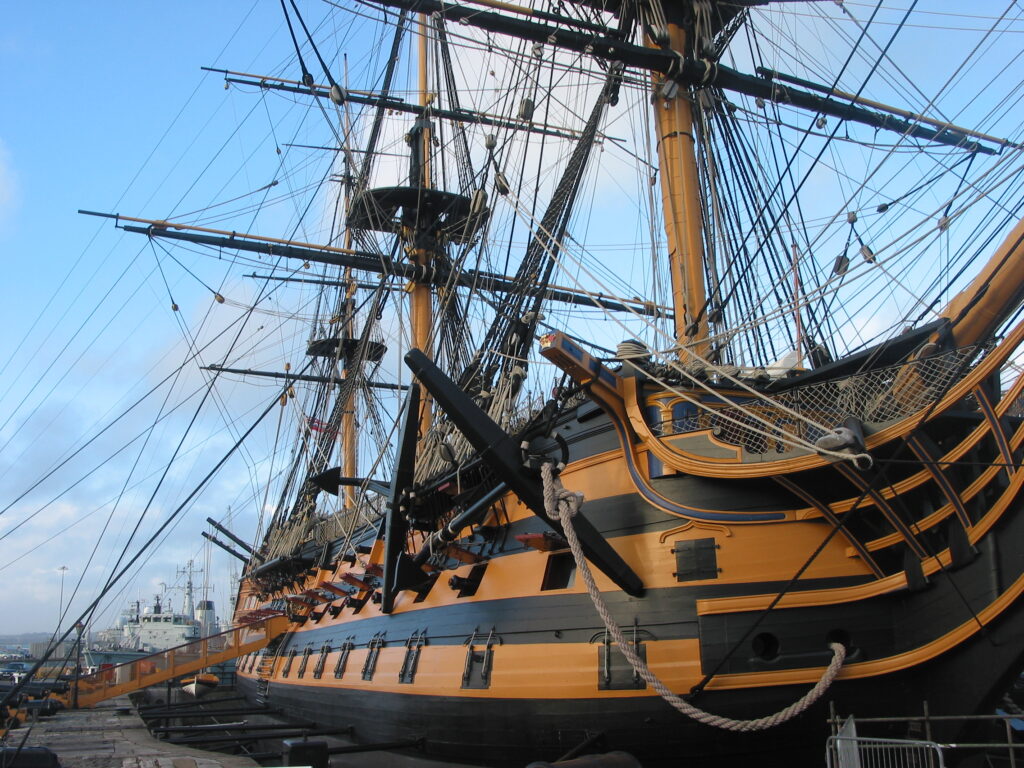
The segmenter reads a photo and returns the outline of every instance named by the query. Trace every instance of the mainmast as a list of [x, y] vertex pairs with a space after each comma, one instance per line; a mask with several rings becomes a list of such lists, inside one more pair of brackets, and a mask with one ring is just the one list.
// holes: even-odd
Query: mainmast
[[[418, 79], [419, 103], [424, 109], [409, 136], [411, 153], [410, 168], [410, 185], [421, 190], [430, 189], [432, 184], [430, 159], [431, 139], [431, 128], [428, 107], [433, 98], [429, 92], [428, 69], [429, 40], [428, 35], [430, 19], [428, 14], [422, 13], [417, 16], [420, 32], [418, 42]], [[429, 282], [415, 280], [411, 282], [410, 309], [412, 332], [412, 346], [419, 349], [432, 359], [433, 292]], [[410, 260], [427, 273], [433, 258], [432, 250], [421, 228], [417, 226], [405, 234], [410, 246]], [[426, 436], [431, 424], [431, 400], [424, 396], [420, 402], [419, 424], [421, 436]]]
[[[355, 477], [358, 471], [357, 460], [357, 442], [355, 412], [357, 401], [355, 388], [342, 386], [340, 391], [347, 395], [347, 402], [343, 404], [341, 420], [341, 447], [343, 471], [347, 477]], [[357, 283], [353, 276], [351, 267], [345, 267], [343, 275], [344, 299], [341, 303], [343, 308], [343, 336], [347, 338], [355, 338], [355, 296]], [[357, 488], [353, 486], [345, 486], [342, 507], [348, 514], [355, 509], [357, 497]], [[348, 105], [345, 105], [345, 136], [349, 138], [352, 134], [351, 116]], [[352, 230], [345, 222], [344, 249], [352, 249]], [[345, 189], [343, 210], [347, 212], [351, 201], [349, 193], [350, 184], [346, 182]], [[349, 369], [349, 360], [347, 357], [341, 374], [345, 378], [352, 376], [354, 372]], [[348, 71], [346, 58], [345, 77], [346, 89], [348, 85]], [[351, 155], [346, 152], [345, 159], [346, 167], [351, 161]], [[351, 178], [351, 168], [346, 168], [346, 180]]]
[[[660, 73], [653, 73], [655, 95], [654, 106], [658, 143], [663, 212], [667, 239], [676, 343], [702, 357], [708, 354], [708, 327], [706, 318], [702, 221], [694, 137], [692, 96], [690, 90]], [[670, 3], [666, 8], [668, 15], [667, 38], [670, 49], [682, 56], [687, 54], [688, 36], [682, 18], [685, 11]], [[681, 348], [679, 357], [685, 362], [689, 355]]]

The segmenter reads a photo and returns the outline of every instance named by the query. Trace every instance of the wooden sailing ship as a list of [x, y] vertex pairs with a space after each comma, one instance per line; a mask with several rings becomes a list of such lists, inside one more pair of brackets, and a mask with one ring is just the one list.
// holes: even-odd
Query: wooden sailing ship
[[[776, 12], [763, 2], [443, 3], [433, 0], [373, 0], [367, 4], [390, 31], [374, 90], [352, 90], [333, 65], [314, 76], [305, 62], [325, 62], [296, 5], [285, 8], [303, 76], [295, 79], [224, 72], [227, 83], [335, 107], [342, 226], [326, 245], [180, 221], [117, 218], [121, 227], [153, 237], [323, 266], [324, 313], [308, 343], [306, 363], [277, 373], [216, 367], [219, 374], [275, 375], [282, 380], [282, 403], [309, 384], [301, 442], [259, 545], [249, 552], [234, 614], [237, 623], [278, 612], [291, 617], [288, 633], [238, 665], [241, 690], [310, 720], [354, 725], [357, 739], [378, 743], [423, 738], [431, 755], [490, 765], [515, 765], [563, 754], [594, 733], [650, 765], [775, 750], [791, 765], [803, 749], [819, 755], [827, 707], [862, 714], [965, 713], [990, 705], [1024, 663], [1024, 518], [1021, 508], [1022, 378], [1015, 375], [1024, 269], [1018, 144], [920, 112], [891, 108], [822, 82], [752, 66], [732, 48], [754, 16]], [[796, 150], [775, 166], [730, 133], [773, 109], [802, 110], [823, 147], [865, 127], [898, 148], [941, 153], [945, 170], [994, 157], [1000, 182], [975, 197], [998, 204], [962, 260], [989, 259], [967, 286], [948, 269], [955, 296], [889, 322], [882, 333], [845, 343], [832, 336], [836, 298], [859, 273], [880, 296], [880, 284], [916, 278], [914, 271], [886, 273], [902, 252], [923, 253], [970, 211], [963, 194], [995, 177], [980, 175], [936, 193], [938, 217], [906, 206], [933, 240], [873, 250], [857, 217], [893, 211], [921, 178], [894, 189], [870, 188], [819, 231], [845, 232], [845, 250], [800, 238]], [[663, 294], [604, 293], [587, 276], [571, 226], [597, 148], [616, 151], [614, 112], [628, 93], [631, 104], [650, 108], [645, 196], [660, 190], [664, 236], [652, 234]], [[562, 521], [550, 517], [541, 470], [545, 463], [586, 500], [571, 524], [599, 591], [635, 658], [630, 662], [591, 601]], [[665, 702], [639, 668], [645, 666], [691, 705], [731, 720], [760, 719], [797, 701], [837, 662], [839, 675], [806, 711], [768, 729], [736, 733], [689, 719]], [[467, 68], [487, 72], [492, 56], [504, 55], [529, 76], [490, 109], [465, 107], [455, 98], [466, 74], [453, 58], [470, 39]], [[397, 61], [412, 37], [420, 56], [413, 98], [403, 95]], [[386, 118], [402, 122], [401, 157], [381, 171]], [[578, 101], [555, 111], [558, 73], [580, 74]], [[608, 329], [586, 331], [597, 316], [613, 318], [623, 343], [610, 354]], [[384, 309], [400, 308], [405, 342], [388, 340]], [[497, 237], [514, 256], [499, 269], [481, 256]], [[530, 161], [541, 171], [523, 178], [548, 200], [522, 203], [529, 191], [514, 174]], [[515, 210], [529, 242], [501, 229], [501, 210]], [[348, 145], [355, 109], [366, 118], [362, 151]], [[374, 418], [385, 424], [374, 452], [361, 447]], [[568, 150], [557, 161], [535, 155], [554, 141]], [[585, 313], [582, 324], [559, 326], [565, 307]], [[364, 393], [389, 396], [370, 416]], [[864, 326], [870, 298], [848, 317]], [[400, 352], [414, 379], [388, 363]]]

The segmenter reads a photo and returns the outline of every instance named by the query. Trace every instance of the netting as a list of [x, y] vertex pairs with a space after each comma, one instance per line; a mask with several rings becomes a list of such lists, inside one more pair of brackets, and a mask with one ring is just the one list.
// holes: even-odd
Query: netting
[[698, 404], [683, 398], [669, 404], [672, 416], [654, 420], [653, 426], [660, 435], [673, 435], [709, 429], [717, 441], [739, 446], [754, 454], [785, 453], [793, 450], [792, 442], [813, 443], [825, 433], [816, 424], [839, 426], [850, 417], [860, 420], [872, 432], [920, 411], [939, 400], [952, 386], [969, 372], [972, 361], [986, 348], [970, 346], [910, 362], [792, 389], [772, 396], [772, 402], [747, 398], [735, 405]]

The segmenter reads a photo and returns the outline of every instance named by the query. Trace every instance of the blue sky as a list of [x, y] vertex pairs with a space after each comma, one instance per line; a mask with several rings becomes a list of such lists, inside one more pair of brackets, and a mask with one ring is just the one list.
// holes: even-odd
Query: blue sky
[[[94, 597], [127, 541], [132, 553], [180, 503], [278, 390], [275, 383], [219, 380], [215, 395], [204, 403], [172, 468], [161, 481], [162, 472], [196, 411], [206, 381], [194, 363], [173, 377], [193, 341], [203, 346], [202, 363], [221, 362], [235, 335], [240, 348], [257, 347], [253, 365], [281, 370], [284, 361], [303, 364], [303, 341], [274, 311], [304, 306], [314, 293], [309, 287], [284, 288], [266, 304], [267, 314], [241, 321], [258, 288], [257, 281], [228, 277], [229, 265], [182, 248], [170, 254], [143, 236], [121, 233], [111, 221], [77, 214], [78, 209], [152, 218], [183, 216], [216, 202], [270, 198], [258, 230], [320, 242], [323, 214], [315, 213], [298, 231], [294, 224], [301, 212], [288, 196], [264, 188], [275, 179], [287, 193], [317, 182], [332, 168], [333, 153], [287, 148], [287, 142], [321, 144], [330, 136], [322, 114], [298, 99], [263, 97], [252, 89], [225, 89], [222, 76], [201, 71], [202, 65], [299, 79], [291, 41], [278, 2], [206, 3], [19, 4], [6, 9], [0, 36], [0, 96], [4, 105], [0, 126], [0, 252], [5, 254], [0, 349], [0, 508], [0, 632], [52, 630], [61, 600], [60, 566], [66, 566], [64, 603], [74, 594], [69, 621]], [[236, 454], [109, 603], [96, 628], [110, 624], [127, 599], [148, 599], [190, 559], [208, 569], [221, 615], [230, 615], [229, 576], [238, 563], [215, 548], [207, 564], [201, 535], [207, 516], [226, 519], [237, 534], [251, 541], [264, 500], [255, 468], [275, 445], [276, 411], [267, 429]], [[157, 385], [158, 389], [74, 458], [67, 457]], [[312, 27], [325, 15], [323, 2], [298, 3]], [[354, 25], [319, 31], [344, 40], [356, 35]], [[367, 35], [349, 43], [349, 51], [378, 41]], [[226, 304], [215, 303], [213, 291], [224, 292]], [[289, 160], [289, 172], [282, 175], [282, 155]]]
[[[4, 255], [3, 300], [0, 304], [0, 366], [7, 366], [0, 421], [16, 413], [0, 437], [7, 446], [0, 454], [0, 495], [4, 505], [94, 425], [113, 414], [122, 392], [142, 391], [136, 381], [140, 365], [156, 377], [161, 350], [177, 341], [165, 297], [154, 296], [131, 270], [62, 356], [62, 346], [144, 245], [144, 237], [129, 241], [108, 222], [76, 214], [77, 208], [157, 216], [176, 202], [175, 181], [196, 175], [196, 167], [177, 163], [207, 115], [233, 108], [217, 75], [203, 74], [200, 65], [254, 68], [254, 58], [281, 29], [280, 7], [275, 3], [99, 3], [7, 4], [0, 34], [0, 104], [0, 250]], [[69, 596], [106, 513], [101, 511], [6, 571], [0, 593], [0, 632], [50, 630], [56, 620], [61, 565], [68, 565], [64, 594]], [[117, 490], [120, 472], [101, 472], [0, 544], [0, 566]], [[148, 598], [158, 582], [173, 583], [176, 567], [200, 552], [201, 515], [198, 510], [128, 592]], [[223, 612], [228, 606], [225, 560], [218, 555], [212, 569], [219, 582], [215, 596]], [[102, 576], [103, 546], [86, 577], [77, 606]], [[24, 501], [37, 507], [64, 486], [57, 481], [43, 486]], [[72, 463], [61, 477], [65, 485], [88, 465]], [[128, 432], [119, 429], [105, 447], [114, 451]], [[137, 328], [131, 344], [123, 345], [125, 323]], [[141, 496], [123, 509], [126, 519], [144, 503]], [[0, 533], [24, 509], [14, 508], [0, 524]], [[183, 307], [196, 295], [190, 286], [181, 289]], [[151, 273], [153, 261], [134, 264]], [[272, 49], [279, 61], [289, 50]], [[112, 530], [125, 530], [116, 519]]]

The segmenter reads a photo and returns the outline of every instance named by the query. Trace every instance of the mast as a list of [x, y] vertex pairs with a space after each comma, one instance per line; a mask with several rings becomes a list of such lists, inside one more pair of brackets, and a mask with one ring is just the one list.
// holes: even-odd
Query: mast
[[[411, 147], [410, 185], [421, 190], [429, 189], [432, 183], [430, 162], [431, 130], [428, 107], [433, 98], [428, 92], [428, 27], [431, 16], [422, 12], [418, 17], [419, 30], [418, 51], [418, 80], [419, 102], [424, 111], [417, 120], [409, 138]], [[410, 292], [410, 309], [412, 332], [412, 346], [419, 349], [432, 359], [433, 294], [430, 282], [413, 280]], [[411, 234], [410, 260], [426, 272], [432, 260], [432, 252], [418, 225]], [[431, 401], [427, 396], [420, 400], [419, 427], [421, 436], [426, 436], [431, 424]]]
[[193, 561], [190, 559], [184, 567], [178, 569], [177, 574], [186, 577], [185, 596], [185, 601], [183, 611], [190, 619], [195, 619], [193, 574], [198, 573], [204, 573], [205, 569], [195, 570]]
[[[342, 459], [345, 476], [355, 477], [357, 473], [357, 463], [355, 419], [356, 395], [355, 389], [342, 387], [342, 390], [348, 392], [347, 402], [343, 404], [341, 423]], [[346, 277], [350, 281], [346, 293], [346, 308], [344, 336], [352, 337], [354, 329], [354, 312], [348, 310], [354, 306], [355, 281], [351, 280], [351, 268], [346, 268]], [[350, 511], [355, 507], [357, 488], [347, 486], [344, 491], [343, 509]], [[347, 360], [342, 374], [345, 379], [352, 375]], [[346, 247], [350, 246], [351, 230], [346, 230]]]
[[[708, 353], [708, 327], [704, 307], [706, 298], [703, 259], [702, 220], [697, 172], [691, 92], [658, 72], [653, 77], [655, 95], [654, 105], [663, 211], [667, 239], [676, 343], [681, 347], [686, 343], [698, 355], [705, 358]], [[688, 39], [682, 19], [683, 11], [670, 4], [666, 8], [668, 45], [676, 53], [685, 56]], [[686, 361], [688, 353], [680, 349], [680, 359]]]
[[[357, 464], [355, 411], [357, 401], [355, 389], [342, 387], [342, 392], [348, 392], [347, 402], [343, 404], [341, 420], [341, 448], [343, 468], [346, 476], [355, 477], [357, 473]], [[353, 278], [351, 267], [345, 267], [343, 275], [345, 286], [345, 298], [342, 303], [344, 323], [342, 330], [343, 337], [353, 338], [355, 329], [355, 309], [354, 295], [356, 291], [356, 282]], [[356, 487], [345, 487], [342, 508], [347, 512], [354, 510], [356, 503]], [[344, 137], [352, 136], [352, 122], [348, 104], [344, 108], [345, 124]], [[350, 250], [352, 246], [352, 230], [345, 222], [344, 247]], [[351, 201], [349, 193], [350, 184], [345, 184], [343, 211], [348, 211]], [[349, 360], [346, 356], [342, 375], [345, 379], [353, 374], [349, 369]], [[345, 62], [345, 85], [347, 91], [348, 83], [347, 56]], [[351, 155], [347, 152], [343, 156], [346, 167], [349, 163]], [[351, 171], [346, 168], [346, 179], [351, 178]]]

